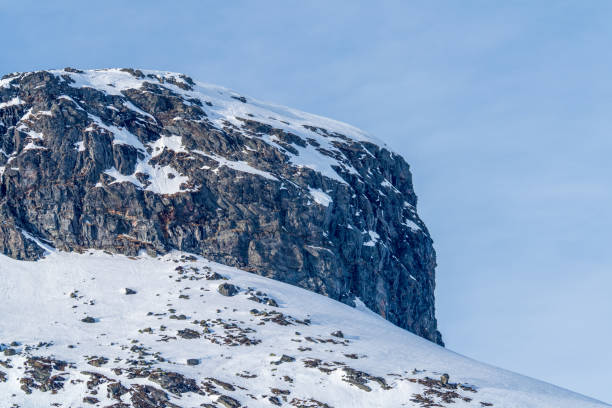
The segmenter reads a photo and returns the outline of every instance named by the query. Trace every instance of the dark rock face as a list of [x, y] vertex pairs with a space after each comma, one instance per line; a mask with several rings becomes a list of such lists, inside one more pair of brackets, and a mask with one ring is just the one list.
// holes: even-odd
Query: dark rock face
[[226, 89], [198, 84], [183, 75], [133, 70], [80, 71], [69, 69], [9, 75], [0, 80], [0, 252], [18, 259], [35, 260], [44, 255], [46, 245], [71, 252], [94, 248], [130, 255], [163, 253], [175, 249], [200, 254], [213, 260], [306, 288], [352, 305], [358, 298], [389, 321], [442, 345], [434, 314], [435, 254], [428, 231], [416, 212], [416, 200], [408, 164], [399, 156], [372, 141], [354, 128], [326, 119], [253, 101]]

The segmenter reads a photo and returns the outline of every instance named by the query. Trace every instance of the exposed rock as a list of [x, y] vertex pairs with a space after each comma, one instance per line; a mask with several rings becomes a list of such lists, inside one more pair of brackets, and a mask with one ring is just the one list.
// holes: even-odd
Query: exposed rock
[[43, 392], [49, 391], [54, 392], [62, 388], [65, 378], [60, 375], [53, 375], [54, 371], [62, 371], [69, 365], [63, 361], [55, 360], [51, 358], [35, 357], [29, 357], [25, 362], [27, 376], [23, 377], [20, 381], [22, 385], [22, 389], [27, 393], [31, 392], [32, 387]]
[[275, 365], [281, 365], [279, 364], [290, 362], [294, 362], [295, 360], [295, 358], [291, 356], [285, 355], [283, 354], [279, 360], [271, 363]]
[[214, 272], [206, 276], [206, 279], [209, 280], [218, 280], [225, 279], [224, 277], [216, 272]]
[[215, 378], [207, 378], [211, 381], [217, 385], [221, 387], [227, 391], [235, 391], [235, 387], [232, 385], [226, 382], [224, 382]]
[[88, 360], [88, 364], [96, 367], [100, 367], [108, 362], [108, 359], [104, 357], [98, 357]]
[[235, 285], [227, 283], [223, 283], [219, 285], [218, 290], [219, 293], [225, 296], [232, 296], [236, 295], [239, 291], [237, 287]]
[[442, 385], [447, 385], [449, 381], [449, 375], [445, 373], [445, 374], [442, 375], [440, 380]]
[[160, 370], [157, 370], [149, 375], [148, 379], [160, 385], [163, 389], [175, 394], [179, 395], [186, 392], [198, 392], [199, 388], [194, 380], [177, 373]]
[[174, 408], [175, 404], [169, 405], [169, 397], [165, 392], [149, 385], [132, 385], [131, 402], [135, 408], [163, 408], [171, 406]]
[[341, 379], [365, 391], [369, 392], [373, 389], [367, 384], [371, 381], [378, 383], [382, 389], [386, 390], [390, 389], [385, 380], [381, 377], [376, 377], [362, 371], [357, 370], [349, 367], [343, 367], [344, 375]]
[[291, 405], [298, 408], [334, 408], [329, 405], [320, 401], [314, 399], [304, 400], [296, 398], [291, 399]]
[[231, 397], [225, 395], [221, 395], [217, 400], [217, 404], [218, 403], [227, 408], [237, 408], [241, 407], [241, 405], [239, 401]]
[[194, 339], [198, 338], [202, 335], [201, 334], [194, 330], [190, 329], [182, 329], [177, 332], [177, 335], [185, 339]]
[[120, 400], [121, 396], [128, 392], [128, 389], [118, 382], [116, 382], [107, 385], [107, 396], [110, 398], [116, 399]]

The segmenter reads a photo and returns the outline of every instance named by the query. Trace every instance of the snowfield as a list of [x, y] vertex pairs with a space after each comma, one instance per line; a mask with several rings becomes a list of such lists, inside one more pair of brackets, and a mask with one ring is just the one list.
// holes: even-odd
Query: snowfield
[[[40, 262], [23, 262], [0, 255], [0, 408], [8, 407], [233, 407], [429, 407], [578, 408], [610, 406], [555, 386], [468, 359], [420, 338], [390, 323], [358, 303], [355, 309], [328, 298], [289, 285], [177, 251], [161, 257], [126, 257], [92, 250], [82, 254], [53, 251]], [[448, 385], [440, 381], [443, 373], [449, 374]]]

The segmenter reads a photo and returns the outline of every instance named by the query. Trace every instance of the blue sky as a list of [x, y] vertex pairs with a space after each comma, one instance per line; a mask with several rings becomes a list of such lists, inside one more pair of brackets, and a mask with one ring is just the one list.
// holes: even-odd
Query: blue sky
[[463, 354], [612, 402], [610, 381], [612, 326], [612, 177], [612, 47], [612, 3], [605, 1], [397, 1], [363, 2], [354, 1], [166, 2], [156, 1], [44, 2], [0, 0], [0, 69], [2, 73], [69, 66], [82, 68], [133, 67], [185, 72], [198, 79], [232, 88], [248, 95], [346, 121], [368, 131], [405, 156], [412, 166], [421, 215], [429, 227], [438, 253], [438, 287], [436, 292], [439, 324], [448, 347]]

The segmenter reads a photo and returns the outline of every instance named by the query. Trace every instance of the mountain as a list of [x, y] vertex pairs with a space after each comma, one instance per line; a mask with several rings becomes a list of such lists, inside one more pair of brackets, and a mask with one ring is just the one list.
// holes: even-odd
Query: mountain
[[175, 250], [158, 257], [114, 255], [97, 250], [86, 250], [82, 254], [49, 250], [48, 256], [36, 262], [21, 261], [0, 255], [1, 284], [0, 289], [0, 408], [80, 407], [147, 408], [182, 407], [299, 407], [306, 408], [381, 407], [601, 408], [610, 406], [560, 388], [463, 357], [397, 327], [370, 310], [357, 298], [355, 308], [309, 291]]
[[392, 323], [442, 345], [434, 310], [435, 254], [427, 228], [418, 216], [409, 167], [404, 159], [358, 129], [339, 122], [287, 108], [267, 104], [220, 87], [197, 82], [184, 75], [166, 72], [117, 69], [84, 71], [68, 69], [11, 74], [0, 79], [0, 253], [22, 260], [38, 260], [44, 254], [36, 239], [62, 251], [82, 252], [92, 248], [135, 257], [145, 250], [151, 257], [177, 250], [202, 255], [208, 259], [305, 288], [353, 306], [357, 299]]
[[418, 216], [409, 165], [382, 143], [348, 125], [284, 107], [267, 104], [227, 89], [197, 82], [182, 74], [128, 69], [84, 70], [66, 69], [4, 75], [0, 87], [0, 408], [78, 407], [133, 408], [224, 408], [281, 406], [303, 408], [416, 407], [591, 408], [608, 405], [551, 385], [468, 359], [443, 348], [434, 312], [435, 254], [427, 228]]

